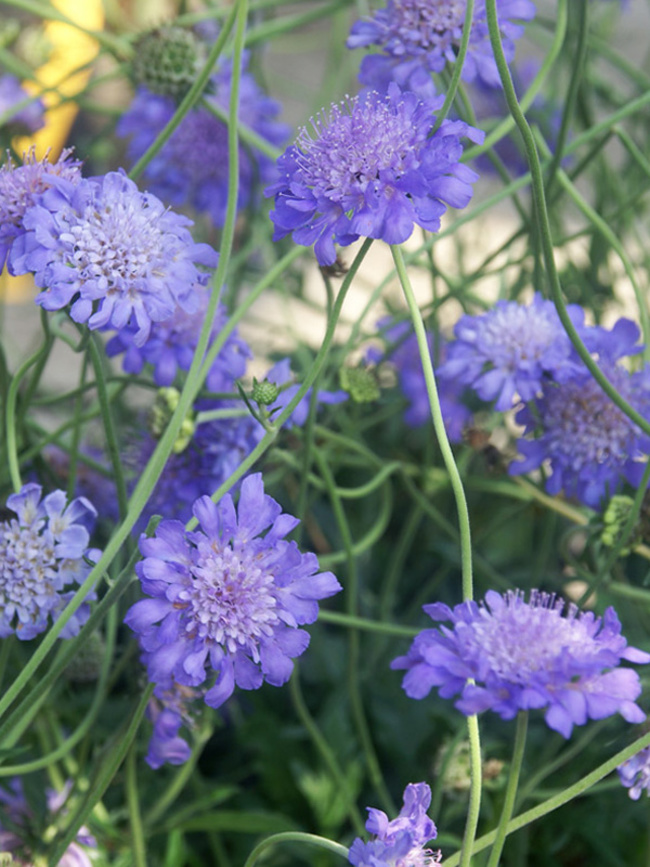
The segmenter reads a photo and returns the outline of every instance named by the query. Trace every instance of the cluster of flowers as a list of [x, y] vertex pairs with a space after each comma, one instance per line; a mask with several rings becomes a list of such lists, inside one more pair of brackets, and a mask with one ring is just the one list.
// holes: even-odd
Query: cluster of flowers
[[[599, 508], [627, 482], [637, 488], [644, 471], [650, 440], [606, 395], [578, 355], [561, 322], [553, 304], [536, 294], [530, 306], [501, 300], [490, 311], [476, 315], [463, 315], [454, 328], [454, 339], [446, 342], [438, 338], [437, 353], [442, 407], [451, 440], [459, 441], [470, 417], [467, 398], [476, 406], [477, 399], [501, 412], [517, 408], [516, 421], [525, 429], [516, 446], [523, 459], [510, 463], [510, 474], [526, 473], [548, 461], [550, 470], [546, 483], [548, 493], [571, 496], [594, 508]], [[611, 329], [586, 325], [582, 308], [570, 304], [568, 313], [581, 340], [613, 386], [644, 418], [650, 419], [650, 366], [643, 364], [634, 372], [619, 362], [639, 355], [643, 350], [635, 322], [620, 318]], [[405, 420], [415, 427], [428, 419], [426, 392], [415, 337], [405, 324], [399, 324], [386, 329], [387, 355], [397, 369], [401, 387], [410, 404]]]

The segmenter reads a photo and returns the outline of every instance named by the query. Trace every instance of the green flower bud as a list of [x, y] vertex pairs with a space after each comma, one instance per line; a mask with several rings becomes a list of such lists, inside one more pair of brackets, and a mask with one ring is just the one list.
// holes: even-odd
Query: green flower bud
[[[633, 506], [633, 499], [625, 495], [615, 495], [610, 500], [603, 515], [603, 528], [601, 532], [601, 542], [608, 547], [614, 547], [619, 541]], [[628, 545], [621, 549], [620, 554], [624, 556], [628, 555], [632, 549]], [[637, 528], [635, 525], [628, 541], [634, 542]]]
[[[149, 428], [154, 438], [160, 438], [167, 427], [171, 418], [179, 403], [180, 392], [172, 387], [158, 389], [155, 401], [149, 413]], [[191, 411], [183, 421], [172, 450], [176, 454], [183, 452], [190, 443], [196, 427], [194, 415]]]
[[205, 53], [203, 45], [191, 31], [178, 26], [166, 25], [141, 35], [134, 46], [134, 57], [132, 61], [132, 74], [136, 84], [143, 84], [153, 93], [170, 96], [179, 101], [184, 96], [194, 82], [205, 59]]
[[86, 683], [96, 681], [99, 676], [105, 653], [105, 641], [100, 632], [94, 632], [89, 637], [80, 647], [76, 655], [64, 670], [64, 675], [68, 681]]
[[258, 382], [254, 377], [253, 381], [252, 398], [259, 406], [268, 406], [273, 404], [278, 398], [280, 391], [277, 385], [265, 378], [262, 382]]
[[341, 388], [347, 392], [355, 403], [366, 403], [378, 400], [381, 394], [375, 373], [372, 369], [360, 367], [356, 368], [345, 367], [340, 369], [339, 373], [339, 377]]

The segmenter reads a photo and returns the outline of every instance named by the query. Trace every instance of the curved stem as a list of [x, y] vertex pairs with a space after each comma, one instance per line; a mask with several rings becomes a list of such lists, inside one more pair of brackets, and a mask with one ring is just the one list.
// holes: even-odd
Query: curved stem
[[257, 862], [260, 855], [268, 849], [281, 843], [290, 842], [297, 842], [304, 843], [318, 847], [331, 852], [348, 861], [348, 849], [340, 844], [315, 835], [302, 832], [282, 832], [267, 838], [258, 844], [253, 850], [245, 862], [244, 867], [252, 867]]

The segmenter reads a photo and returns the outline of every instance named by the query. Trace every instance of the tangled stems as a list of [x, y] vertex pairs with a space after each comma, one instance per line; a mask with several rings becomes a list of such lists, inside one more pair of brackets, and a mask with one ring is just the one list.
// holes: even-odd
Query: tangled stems
[[[401, 247], [392, 244], [391, 249], [397, 272], [409, 309], [415, 332], [429, 400], [433, 424], [455, 498], [458, 516], [461, 552], [463, 600], [471, 600], [473, 596], [471, 531], [467, 502], [462, 482], [444, 425], [432, 362], [425, 329], [420, 310], [417, 304], [405, 265]], [[469, 804], [461, 854], [461, 867], [469, 867], [480, 811], [482, 774], [479, 729], [476, 714], [467, 717], [470, 748], [470, 776], [471, 780]]]

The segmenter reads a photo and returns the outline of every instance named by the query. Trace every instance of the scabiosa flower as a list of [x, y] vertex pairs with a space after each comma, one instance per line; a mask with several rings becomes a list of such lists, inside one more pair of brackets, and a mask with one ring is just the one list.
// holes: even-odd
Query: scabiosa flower
[[635, 755], [625, 761], [617, 769], [621, 783], [625, 787], [629, 789], [628, 794], [631, 799], [638, 800], [641, 796], [644, 789], [650, 797], [650, 747], [646, 747]]
[[[383, 335], [392, 346], [385, 355], [372, 355], [373, 359], [387, 358], [395, 367], [399, 380], [399, 385], [409, 404], [404, 416], [405, 422], [412, 427], [419, 427], [431, 422], [431, 413], [416, 336], [408, 322], [400, 322], [389, 327]], [[462, 403], [463, 386], [459, 386], [458, 381], [445, 380], [437, 377], [437, 384], [442, 413], [449, 439], [454, 443], [462, 440], [464, 429], [469, 425], [472, 415], [470, 409]], [[427, 334], [429, 349], [434, 361], [436, 357], [435, 347], [437, 350], [438, 361], [443, 362], [448, 352], [448, 345], [439, 335], [434, 339], [432, 333]], [[389, 321], [385, 320], [377, 324], [383, 328]]]
[[410, 236], [416, 224], [429, 231], [439, 231], [441, 217], [448, 206], [466, 207], [472, 195], [471, 183], [479, 177], [459, 161], [462, 154], [461, 137], [465, 136], [476, 142], [481, 142], [484, 134], [460, 121], [444, 121], [433, 136], [434, 112], [442, 106], [443, 97], [421, 100], [414, 93], [403, 92], [393, 83], [385, 96], [372, 92], [362, 97], [351, 98], [312, 119], [312, 133], [304, 127], [296, 141], [277, 161], [282, 180], [266, 189], [266, 195], [275, 195], [275, 209], [270, 215], [275, 225], [274, 241], [291, 233], [294, 241], [307, 246], [314, 244], [318, 263], [331, 266], [336, 260], [334, 241], [345, 247], [362, 236], [381, 239], [390, 244], [400, 244]]
[[37, 99], [18, 109], [19, 104], [29, 99], [30, 95], [22, 86], [17, 78], [10, 74], [0, 75], [0, 117], [9, 114], [0, 124], [0, 128], [7, 129], [13, 135], [34, 133], [44, 125], [44, 105], [41, 99]]
[[[386, 82], [392, 80], [410, 89], [424, 88], [431, 72], [442, 72], [447, 62], [454, 63], [461, 43], [466, 9], [465, 0], [388, 0], [386, 7], [377, 10], [371, 19], [358, 21], [353, 25], [347, 44], [349, 48], [380, 46], [382, 52], [365, 57], [361, 64], [359, 81], [376, 89], [385, 88]], [[479, 78], [494, 87], [500, 86], [500, 80], [490, 43], [484, 0], [476, 0], [467, 54], [462, 73], [463, 80], [470, 81]], [[513, 59], [515, 50], [514, 40], [522, 35], [524, 28], [519, 22], [531, 20], [535, 14], [535, 6], [531, 0], [499, 0], [498, 15], [503, 47], [508, 63]]]
[[[37, 847], [42, 844], [45, 829], [39, 821], [24, 795], [22, 783], [20, 777], [14, 777], [9, 783], [9, 791], [0, 785], [0, 803], [4, 808], [0, 813], [0, 853], [9, 852], [14, 859], [9, 863], [30, 867]], [[92, 861], [88, 852], [89, 848], [97, 849], [97, 843], [87, 827], [81, 826], [78, 831], [75, 840], [67, 848], [57, 867], [92, 867]], [[72, 789], [72, 782], [68, 780], [60, 792], [50, 789], [46, 790], [46, 798], [47, 810], [46, 821], [53, 825], [58, 814], [62, 809]]]
[[[597, 509], [604, 497], [616, 494], [625, 481], [636, 487], [640, 482], [650, 448], [650, 440], [605, 394], [583, 364], [567, 380], [545, 382], [540, 396], [518, 413], [515, 420], [525, 427], [525, 439], [519, 439], [517, 446], [524, 460], [512, 463], [508, 471], [515, 476], [540, 466], [547, 458], [550, 463], [550, 475], [546, 483], [546, 490], [554, 495], [563, 490], [567, 496], [574, 496], [587, 505]], [[633, 374], [615, 362], [624, 355], [638, 352], [640, 347], [632, 345], [638, 335], [638, 328], [628, 320], [620, 320], [612, 330], [594, 329], [594, 335], [587, 335], [587, 346], [598, 354], [598, 363], [603, 372], [619, 393], [646, 418], [650, 419], [650, 370], [647, 366]]]
[[434, 853], [424, 846], [438, 835], [435, 824], [426, 814], [431, 802], [431, 791], [426, 783], [408, 784], [404, 792], [403, 806], [397, 819], [390, 821], [384, 812], [374, 808], [368, 808], [369, 817], [366, 823], [366, 830], [376, 838], [366, 844], [359, 838], [355, 839], [349, 850], [349, 862], [356, 867], [427, 867], [440, 862], [441, 852]]
[[590, 719], [601, 719], [619, 712], [628, 722], [637, 723], [645, 720], [645, 714], [635, 702], [641, 692], [639, 677], [632, 669], [619, 667], [622, 660], [645, 664], [650, 663], [650, 654], [627, 645], [616, 612], [609, 606], [601, 619], [590, 612], [578, 612], [577, 606], [570, 604], [564, 617], [565, 602], [550, 594], [533, 590], [527, 603], [521, 591], [509, 591], [503, 595], [489, 590], [484, 603], [466, 602], [451, 608], [441, 602], [424, 606], [424, 611], [435, 621], [451, 621], [454, 626], [423, 630], [414, 640], [407, 654], [394, 660], [390, 667], [407, 670], [402, 685], [409, 697], [422, 700], [435, 685], [444, 699], [460, 694], [455, 707], [468, 716], [491, 708], [504, 719], [513, 719], [520, 710], [545, 707], [545, 720], [549, 727], [568, 738], [574, 725], [583, 725]]
[[279, 687], [288, 680], [293, 669], [292, 659], [303, 653], [309, 642], [309, 635], [298, 626], [314, 622], [318, 614], [317, 600], [329, 597], [342, 589], [332, 573], [317, 573], [318, 563], [314, 554], [301, 554], [295, 543], [283, 539], [299, 522], [290, 515], [282, 514], [280, 506], [264, 492], [261, 474], [252, 475], [243, 480], [237, 510], [228, 494], [216, 505], [204, 495], [192, 507], [201, 529], [187, 534], [179, 521], [162, 521], [153, 537], [140, 539], [140, 549], [145, 559], [135, 567], [144, 590], [151, 598], [136, 602], [124, 620], [139, 636], [150, 681], [167, 684], [171, 676], [177, 684], [195, 687], [205, 682], [211, 670], [216, 672], [216, 681], [205, 694], [206, 704], [217, 708], [231, 696], [235, 685], [243, 689], [258, 689], [264, 681]]
[[[54, 177], [61, 177], [74, 185], [81, 180], [80, 162], [72, 158], [72, 149], [64, 149], [56, 163], [51, 163], [46, 155], [41, 161], [36, 159], [34, 147], [24, 157], [23, 165], [15, 166], [10, 157], [0, 169], [0, 268], [4, 265], [14, 240], [25, 232], [23, 222], [25, 213], [33, 206], [40, 195], [51, 186]], [[10, 273], [15, 274], [10, 261], [8, 267]]]
[[[229, 181], [227, 126], [206, 108], [195, 108], [190, 111], [168, 141], [145, 169], [144, 175], [149, 189], [164, 200], [178, 206], [189, 204], [199, 211], [206, 211], [216, 226], [222, 226], [225, 219]], [[173, 97], [153, 93], [140, 86], [131, 105], [118, 124], [117, 135], [131, 137], [128, 149], [128, 158], [135, 162], [148, 148], [176, 111], [176, 103]], [[239, 121], [271, 144], [279, 146], [285, 143], [289, 134], [289, 128], [276, 120], [280, 106], [264, 94], [246, 68], [248, 60], [245, 56], [240, 87]], [[255, 148], [247, 145], [239, 148], [239, 170], [238, 209], [244, 209], [256, 200], [256, 191], [275, 177], [274, 161]], [[225, 60], [211, 80], [211, 93], [205, 94], [206, 101], [226, 110], [229, 104], [232, 74], [232, 63]]]
[[[19, 639], [28, 640], [46, 630], [50, 617], [54, 622], [76, 591], [63, 589], [70, 584], [82, 584], [91, 569], [84, 559], [96, 560], [101, 552], [88, 548], [89, 532], [97, 514], [91, 503], [82, 496], [68, 503], [64, 492], [58, 489], [41, 500], [42, 490], [39, 484], [29, 483], [7, 499], [7, 506], [17, 517], [0, 523], [0, 639], [14, 633]], [[80, 607], [61, 632], [61, 638], [69, 638], [75, 635], [91, 613], [87, 602]]]
[[179, 306], [188, 312], [195, 310], [198, 304], [194, 285], [207, 282], [207, 274], [199, 271], [196, 265], [215, 266], [218, 256], [208, 244], [195, 244], [188, 230], [191, 221], [165, 208], [161, 201], [149, 193], [141, 193], [133, 182], [121, 171], [73, 183], [61, 178], [53, 178], [52, 185], [24, 216], [25, 233], [15, 240], [10, 253], [10, 263], [15, 273], [34, 272], [36, 284], [44, 289], [35, 300], [47, 310], [58, 310], [70, 305], [70, 315], [76, 322], [87, 322], [91, 329], [134, 327], [133, 341], [141, 346], [148, 338], [152, 323], [171, 317]]
[[[147, 341], [139, 347], [134, 340], [136, 331], [135, 327], [122, 330], [107, 342], [106, 351], [110, 358], [124, 351], [123, 368], [127, 373], [140, 374], [145, 363], [153, 365], [153, 381], [159, 386], [173, 385], [179, 370], [189, 371], [204, 321], [209, 300], [209, 292], [206, 287], [195, 285], [198, 308], [193, 312], [187, 312], [179, 307], [171, 317], [161, 322], [153, 322]], [[232, 391], [234, 380], [244, 376], [247, 360], [253, 354], [246, 343], [235, 330], [229, 337], [214, 362], [206, 378], [206, 386], [211, 392]], [[211, 344], [226, 324], [227, 316], [225, 307], [219, 304], [216, 310], [210, 335]]]
[[[456, 339], [449, 344], [446, 359], [440, 367], [440, 378], [470, 386], [483, 401], [495, 401], [495, 408], [500, 411], [509, 410], [517, 399], [530, 400], [541, 391], [543, 383], [550, 377], [561, 382], [580, 369], [581, 365], [560, 320], [554, 305], [536, 293], [531, 304], [526, 307], [514, 301], [499, 300], [491, 311], [478, 315], [463, 315], [454, 328]], [[584, 334], [584, 313], [578, 305], [570, 305], [568, 310], [575, 327]]]

